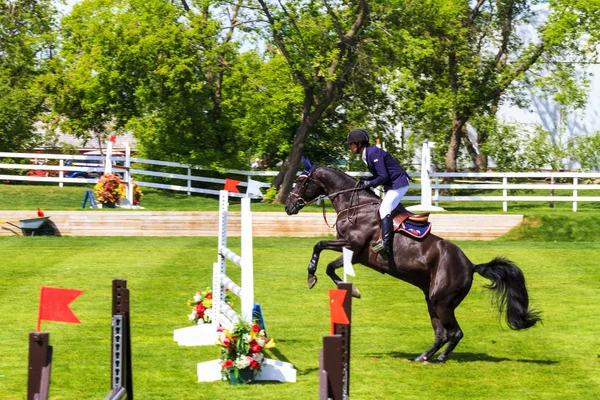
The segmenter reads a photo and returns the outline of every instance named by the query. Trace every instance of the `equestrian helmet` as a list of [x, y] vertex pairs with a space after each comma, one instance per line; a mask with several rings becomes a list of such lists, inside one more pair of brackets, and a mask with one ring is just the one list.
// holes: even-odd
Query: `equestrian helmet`
[[366, 131], [362, 129], [354, 129], [349, 132], [349, 133], [347, 137], [346, 144], [357, 143], [363, 143], [366, 145], [370, 144], [369, 143], [369, 137]]

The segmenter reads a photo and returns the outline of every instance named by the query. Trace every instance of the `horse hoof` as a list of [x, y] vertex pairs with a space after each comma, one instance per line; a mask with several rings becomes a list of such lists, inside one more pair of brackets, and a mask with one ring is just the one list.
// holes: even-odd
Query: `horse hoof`
[[317, 282], [317, 277], [314, 275], [309, 275], [308, 280], [308, 288], [311, 289], [314, 287]]
[[352, 290], [352, 297], [360, 299], [361, 297], [359, 290], [355, 287], [353, 287]]

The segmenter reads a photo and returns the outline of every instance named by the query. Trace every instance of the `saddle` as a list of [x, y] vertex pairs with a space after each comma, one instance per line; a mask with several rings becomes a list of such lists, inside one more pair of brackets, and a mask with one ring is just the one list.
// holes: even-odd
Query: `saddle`
[[[421, 239], [427, 236], [430, 232], [431, 228], [431, 224], [428, 220], [430, 213], [415, 214], [409, 211], [400, 203], [392, 212], [394, 232], [400, 232], [417, 239]], [[378, 224], [380, 222], [379, 209], [378, 207], [376, 215]], [[380, 233], [380, 240], [381, 238], [381, 231]]]

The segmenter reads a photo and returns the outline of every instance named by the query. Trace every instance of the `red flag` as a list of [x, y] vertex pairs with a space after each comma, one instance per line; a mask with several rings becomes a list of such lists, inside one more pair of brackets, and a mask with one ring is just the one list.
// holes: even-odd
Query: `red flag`
[[334, 334], [334, 324], [344, 324], [346, 325], [350, 323], [343, 306], [347, 291], [340, 289], [329, 289], [330, 308], [331, 328], [332, 334]]
[[42, 217], [44, 216], [44, 212], [42, 211], [41, 210], [38, 206], [37, 209], [37, 213], [38, 217]]
[[70, 303], [83, 293], [83, 290], [65, 289], [41, 286], [41, 290], [39, 310], [37, 326], [37, 331], [40, 332], [40, 325], [42, 320], [73, 323], [80, 323], [79, 319], [78, 319], [69, 307]]
[[237, 180], [226, 178], [225, 181], [224, 190], [235, 193], [239, 193], [238, 187], [236, 186], [242, 182]]

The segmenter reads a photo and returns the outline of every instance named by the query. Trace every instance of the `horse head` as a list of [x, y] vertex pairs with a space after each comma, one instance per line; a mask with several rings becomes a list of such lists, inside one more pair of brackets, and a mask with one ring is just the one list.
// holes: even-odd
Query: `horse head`
[[315, 200], [320, 196], [325, 194], [324, 189], [319, 185], [317, 180], [313, 176], [318, 167], [312, 164], [308, 159], [303, 157], [304, 169], [297, 179], [294, 187], [287, 199], [285, 203], [285, 210], [288, 215], [296, 215], [301, 209]]

